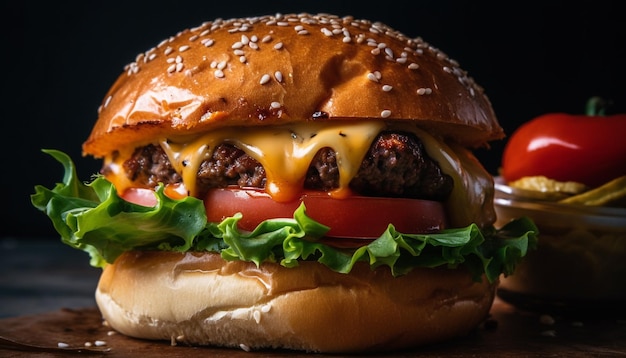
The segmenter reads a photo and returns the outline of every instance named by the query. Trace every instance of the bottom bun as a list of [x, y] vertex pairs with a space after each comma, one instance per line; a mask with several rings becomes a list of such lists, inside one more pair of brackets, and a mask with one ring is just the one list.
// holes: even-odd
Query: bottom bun
[[349, 274], [336, 273], [316, 262], [302, 262], [296, 268], [287, 268], [271, 263], [264, 263], [258, 267], [253, 263], [237, 261], [230, 262], [213, 253], [135, 252], [126, 253], [104, 269], [96, 291], [96, 300], [103, 317], [112, 328], [123, 334], [137, 338], [165, 340], [193, 345], [205, 345], [251, 349], [280, 348], [313, 352], [340, 353], [386, 351], [403, 349], [438, 342], [467, 334], [486, 318], [494, 299], [496, 283], [474, 282], [469, 273], [461, 269], [415, 269], [406, 275], [394, 278], [386, 266], [371, 271], [368, 265], [357, 264]]

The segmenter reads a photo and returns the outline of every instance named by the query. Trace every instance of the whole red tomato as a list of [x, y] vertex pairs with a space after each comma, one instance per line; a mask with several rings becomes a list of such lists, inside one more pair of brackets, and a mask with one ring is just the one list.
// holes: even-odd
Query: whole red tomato
[[502, 176], [509, 182], [528, 176], [543, 176], [559, 181], [573, 181], [582, 183], [590, 187], [597, 187], [613, 179], [626, 174], [626, 114], [603, 115], [603, 110], [597, 106], [603, 102], [597, 98], [592, 98], [588, 104], [587, 115], [576, 115], [561, 113], [545, 114], [525, 123], [514, 132], [505, 146], [502, 163]]

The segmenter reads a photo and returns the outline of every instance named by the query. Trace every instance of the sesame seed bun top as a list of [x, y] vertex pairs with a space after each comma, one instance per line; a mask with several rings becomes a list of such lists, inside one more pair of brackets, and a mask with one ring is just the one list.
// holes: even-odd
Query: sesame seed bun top
[[85, 154], [102, 157], [123, 146], [136, 146], [148, 143], [157, 138], [168, 138], [204, 132], [220, 126], [274, 125], [309, 120], [364, 119], [409, 120], [437, 135], [470, 147], [484, 146], [488, 141], [502, 138], [504, 133], [482, 88], [452, 59], [420, 38], [410, 38], [381, 23], [329, 15], [294, 14], [211, 21], [183, 31], [141, 54], [128, 65], [106, 95], [99, 110], [99, 117], [83, 148]]

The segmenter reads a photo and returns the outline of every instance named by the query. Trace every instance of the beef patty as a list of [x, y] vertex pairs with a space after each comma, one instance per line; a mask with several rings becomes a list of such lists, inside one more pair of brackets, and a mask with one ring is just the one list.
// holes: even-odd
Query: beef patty
[[[452, 190], [454, 180], [448, 175], [443, 173], [437, 163], [428, 156], [421, 141], [412, 133], [381, 132], [373, 142], [363, 161], [357, 174], [350, 182], [350, 188], [359, 195], [367, 196], [428, 199], [441, 201], [447, 198]], [[242, 150], [230, 144], [223, 143], [216, 147], [211, 157], [201, 163], [197, 175], [197, 186], [199, 195], [206, 193], [209, 189], [230, 186], [264, 188], [266, 180], [265, 171], [261, 164]], [[161, 182], [165, 184], [178, 183], [182, 181], [181, 175], [175, 171], [163, 149], [157, 145], [148, 145], [136, 149], [133, 155], [123, 165], [126, 175], [132, 180], [148, 186], [155, 186]], [[323, 148], [316, 154], [309, 167], [304, 184], [305, 189], [328, 191], [337, 188], [339, 184], [339, 171], [337, 166], [335, 151], [331, 148]]]

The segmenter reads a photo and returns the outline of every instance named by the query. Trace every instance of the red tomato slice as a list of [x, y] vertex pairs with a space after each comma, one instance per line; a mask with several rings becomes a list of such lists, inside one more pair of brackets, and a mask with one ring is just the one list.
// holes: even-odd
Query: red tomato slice
[[[125, 200], [135, 204], [150, 207], [156, 206], [157, 202], [155, 194], [152, 189], [144, 188], [127, 188], [120, 196]], [[182, 184], [169, 184], [165, 186], [164, 193], [170, 198], [179, 200], [184, 198], [187, 196], [187, 192], [185, 188]]]
[[120, 195], [123, 199], [129, 202], [139, 205], [150, 207], [156, 206], [157, 201], [155, 193], [152, 189], [142, 188], [128, 188]]
[[208, 221], [218, 222], [241, 211], [243, 218], [238, 222], [241, 229], [251, 231], [262, 221], [272, 218], [291, 218], [301, 202], [305, 203], [307, 216], [331, 228], [326, 236], [338, 238], [361, 239], [377, 239], [386, 229], [391, 222], [399, 233], [430, 233], [439, 231], [445, 227], [445, 211], [443, 205], [439, 202], [427, 200], [354, 196], [341, 199], [332, 198], [328, 193], [311, 191], [303, 194], [300, 199], [292, 202], [275, 202], [266, 192], [246, 189], [212, 189], [205, 199]]
[[[332, 246], [348, 248], [361, 246], [379, 237], [386, 229], [391, 222], [399, 233], [431, 233], [439, 231], [446, 227], [445, 209], [442, 203], [434, 201], [413, 199], [352, 196], [340, 199], [331, 197], [328, 193], [311, 191], [303, 194], [299, 200], [288, 202], [275, 202], [267, 192], [250, 189], [229, 188], [211, 190], [204, 201], [207, 212], [207, 219], [211, 222], [220, 222], [225, 218], [240, 212], [243, 216], [239, 223], [241, 229], [251, 231], [264, 220], [275, 218], [292, 218], [294, 212], [303, 201], [308, 216], [330, 228], [326, 236], [322, 241]], [[156, 197], [152, 189], [140, 188], [127, 188], [120, 197], [135, 204], [151, 207], [157, 204]], [[172, 187], [165, 190], [166, 195], [179, 199], [184, 196], [182, 189]]]

